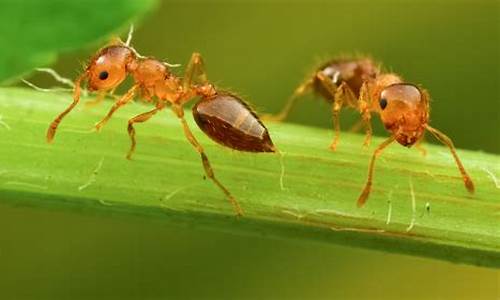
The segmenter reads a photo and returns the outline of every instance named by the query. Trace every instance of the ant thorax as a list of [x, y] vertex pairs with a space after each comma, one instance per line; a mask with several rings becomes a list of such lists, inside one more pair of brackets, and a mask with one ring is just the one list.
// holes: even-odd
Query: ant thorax
[[179, 84], [175, 79], [169, 80], [170, 76], [170, 72], [165, 64], [153, 58], [147, 58], [143, 59], [139, 59], [130, 64], [128, 68], [135, 82], [140, 88], [142, 96], [150, 101], [155, 96], [162, 99], [165, 99], [173, 97]]

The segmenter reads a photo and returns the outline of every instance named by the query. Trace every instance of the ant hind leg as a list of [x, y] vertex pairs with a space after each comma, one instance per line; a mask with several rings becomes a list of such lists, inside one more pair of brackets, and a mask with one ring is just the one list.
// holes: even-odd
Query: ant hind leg
[[184, 90], [188, 90], [191, 86], [194, 83], [207, 84], [208, 82], [207, 74], [206, 73], [203, 59], [200, 53], [193, 53], [187, 66], [185, 71], [185, 75], [183, 79], [182, 84]]
[[280, 122], [286, 119], [290, 113], [297, 103], [301, 96], [303, 96], [309, 89], [312, 83], [312, 79], [308, 79], [298, 86], [293, 93], [287, 100], [282, 110], [278, 113], [274, 115], [270, 114], [266, 114], [262, 116], [263, 120]]
[[235, 211], [237, 216], [242, 216], [243, 212], [239, 204], [229, 191], [215, 176], [212, 168], [203, 148], [194, 136], [189, 127], [184, 117], [184, 113], [183, 108], [179, 105], [173, 105], [172, 109], [177, 116], [180, 120], [183, 127], [183, 130], [186, 137], [191, 144], [196, 150], [200, 154], [205, 173], [223, 192], [226, 196], [232, 205]]

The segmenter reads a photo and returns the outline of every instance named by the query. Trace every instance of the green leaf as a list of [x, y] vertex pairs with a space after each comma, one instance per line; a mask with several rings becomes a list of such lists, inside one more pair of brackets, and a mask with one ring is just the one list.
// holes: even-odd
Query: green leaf
[[120, 1], [106, 0], [86, 0], [82, 1], [50, 0], [39, 1], [35, 0], [22, 1], [12, 0], [2, 1], [0, 12], [0, 82], [11, 81], [36, 67], [47, 66], [55, 61], [57, 54], [80, 48], [90, 43], [111, 37], [111, 34], [119, 30], [125, 30], [139, 16], [143, 14], [154, 6], [157, 0], [124, 0]]
[[[161, 112], [147, 123], [137, 125], [138, 148], [133, 161], [124, 158], [129, 146], [126, 125], [129, 118], [151, 108], [141, 104], [131, 104], [119, 111], [99, 134], [89, 130], [109, 109], [111, 102], [94, 108], [77, 107], [61, 124], [54, 144], [45, 144], [45, 132], [50, 121], [71, 102], [71, 95], [34, 92], [28, 89], [0, 88], [0, 109], [2, 120], [0, 127], [0, 201], [14, 205], [37, 207], [41, 209], [75, 210], [85, 214], [134, 215], [144, 219], [159, 220], [182, 226], [191, 226], [237, 233], [298, 239], [303, 242], [320, 241], [434, 258], [456, 262], [500, 268], [500, 191], [499, 187], [500, 157], [491, 154], [461, 150], [457, 151], [476, 186], [476, 194], [467, 194], [448, 148], [426, 144], [428, 154], [425, 158], [417, 151], [394, 144], [387, 148], [377, 162], [372, 193], [364, 208], [357, 208], [355, 202], [364, 184], [369, 160], [373, 150], [383, 139], [375, 137], [369, 149], [362, 149], [363, 136], [343, 133], [336, 153], [328, 150], [331, 134], [329, 130], [286, 124], [269, 123], [270, 132], [276, 145], [284, 154], [282, 160], [284, 167], [283, 178], [279, 155], [272, 154], [248, 154], [228, 150], [213, 143], [189, 119], [189, 124], [206, 149], [217, 176], [237, 198], [245, 212], [244, 218], [236, 218], [229, 202], [211, 181], [203, 180], [203, 170], [198, 155], [184, 137], [179, 122], [170, 111]], [[412, 188], [415, 199], [413, 210]]]

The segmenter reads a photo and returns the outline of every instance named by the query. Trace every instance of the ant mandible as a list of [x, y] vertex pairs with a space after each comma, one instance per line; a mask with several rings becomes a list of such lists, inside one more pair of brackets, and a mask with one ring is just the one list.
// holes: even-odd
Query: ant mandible
[[131, 145], [127, 155], [130, 160], [136, 146], [134, 123], [145, 122], [168, 105], [180, 121], [187, 139], [200, 155], [203, 167], [207, 177], [213, 181], [223, 192], [232, 204], [238, 216], [244, 214], [238, 202], [225, 186], [215, 176], [213, 170], [203, 148], [191, 131], [184, 117], [183, 105], [196, 97], [201, 98], [194, 106], [192, 110], [195, 121], [202, 131], [217, 143], [235, 150], [250, 152], [276, 152], [267, 129], [255, 113], [242, 99], [231, 93], [218, 90], [208, 81], [201, 55], [197, 53], [193, 53], [185, 71], [185, 75], [182, 79], [172, 74], [169, 69], [167, 64], [153, 58], [143, 57], [127, 44], [118, 41], [98, 51], [91, 60], [84, 72], [76, 79], [72, 102], [68, 108], [58, 115], [50, 125], [46, 136], [49, 143], [53, 140], [58, 126], [62, 119], [79, 103], [81, 91], [81, 84], [87, 79], [89, 91], [97, 91], [100, 98], [120, 85], [129, 74], [133, 77], [134, 84], [124, 95], [117, 100], [104, 118], [94, 126], [99, 131], [118, 109], [131, 101], [138, 91], [147, 102], [155, 103], [155, 108], [132, 118], [128, 121], [128, 133], [131, 140]]
[[334, 151], [339, 139], [340, 130], [339, 119], [339, 113], [343, 105], [359, 110], [366, 128], [366, 136], [364, 145], [368, 145], [370, 141], [372, 132], [371, 125], [371, 113], [378, 113], [386, 129], [390, 132], [391, 136], [377, 147], [370, 162], [366, 184], [357, 202], [358, 207], [362, 207], [367, 200], [371, 190], [375, 160], [381, 153], [383, 149], [395, 141], [406, 147], [410, 147], [420, 142], [426, 130], [430, 132], [442, 143], [448, 146], [461, 174], [466, 188], [470, 193], [474, 193], [474, 185], [470, 177], [465, 170], [455, 150], [452, 140], [443, 133], [429, 125], [429, 95], [425, 90], [415, 85], [404, 82], [402, 78], [392, 73], [382, 73], [379, 66], [368, 58], [359, 58], [355, 59], [343, 58], [327, 62], [317, 69], [312, 77], [306, 79], [294, 92], [281, 112], [270, 119], [279, 120], [286, 118], [298, 98], [311, 89], [332, 103], [332, 110], [335, 135], [330, 147]]

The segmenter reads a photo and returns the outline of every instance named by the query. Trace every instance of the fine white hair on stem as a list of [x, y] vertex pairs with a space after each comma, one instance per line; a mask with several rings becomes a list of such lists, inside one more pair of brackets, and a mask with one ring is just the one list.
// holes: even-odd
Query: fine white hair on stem
[[415, 223], [416, 211], [415, 194], [412, 179], [410, 175], [409, 179], [409, 183], [411, 199], [412, 209], [412, 218], [410, 223], [406, 230], [408, 233], [414, 227]]
[[489, 175], [489, 176], [492, 180], [495, 185], [496, 188], [499, 189], [500, 189], [500, 183], [499, 181], [493, 172], [492, 172], [486, 168], [484, 167], [481, 168]]
[[[10, 130], [11, 130], [11, 128], [4, 120], [3, 122], [3, 117], [4, 116], [0, 115], [0, 125], [4, 127], [5, 129]], [[1, 175], [3, 173], [1, 172], [0, 172]]]
[[78, 187], [78, 190], [81, 191], [85, 189], [94, 183], [99, 172], [103, 165], [104, 159], [104, 157], [102, 157], [98, 163], [96, 167], [93, 171], [86, 183], [85, 183]]
[[284, 161], [284, 157], [286, 153], [278, 150], [279, 159], [280, 163], [281, 170], [280, 175], [280, 187], [281, 191], [287, 190], [286, 189], [284, 185], [285, 168]]
[[386, 225], [389, 225], [391, 221], [392, 213], [392, 201], [391, 203], [392, 198], [393, 190], [390, 190], [388, 198], [389, 198], [387, 202], [388, 202], [388, 210], [387, 214]]

